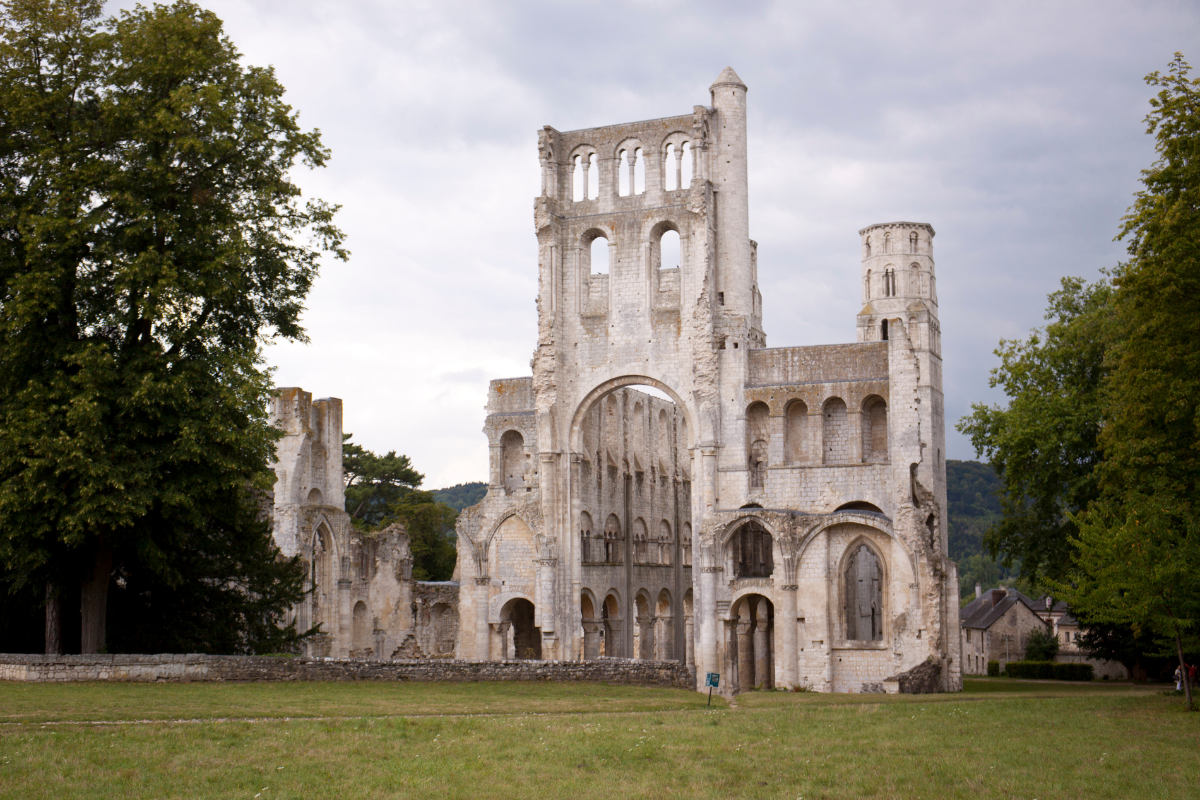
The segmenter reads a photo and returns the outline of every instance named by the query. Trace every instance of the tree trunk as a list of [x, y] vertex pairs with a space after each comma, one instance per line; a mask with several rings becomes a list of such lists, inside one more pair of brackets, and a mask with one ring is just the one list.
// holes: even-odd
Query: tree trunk
[[62, 642], [62, 632], [61, 599], [53, 584], [48, 581], [45, 588], [45, 619], [44, 654], [49, 655], [59, 655], [63, 653]]
[[1176, 626], [1175, 641], [1185, 692], [1187, 707], [1190, 712], [1193, 709], [1192, 696], [1187, 664], [1185, 662], [1182, 649], [1180, 637]]
[[95, 654], [104, 649], [106, 634], [106, 614], [107, 596], [111, 574], [113, 554], [111, 544], [103, 536], [97, 543], [90, 572], [85, 572], [81, 582], [81, 619], [82, 623], [81, 644], [81, 654]]

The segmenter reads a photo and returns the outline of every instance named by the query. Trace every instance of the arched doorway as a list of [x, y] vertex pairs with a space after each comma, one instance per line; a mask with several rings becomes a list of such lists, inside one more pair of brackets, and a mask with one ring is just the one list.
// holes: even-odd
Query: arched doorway
[[352, 613], [352, 646], [354, 650], [360, 651], [370, 647], [370, 638], [368, 612], [365, 602], [360, 600], [354, 605]]
[[604, 655], [610, 657], [620, 657], [624, 654], [621, 642], [622, 621], [618, 599], [614, 594], [610, 593], [606, 597], [601, 609], [601, 615]]
[[582, 660], [594, 660], [600, 656], [600, 622], [595, 617], [595, 609], [591, 596], [585, 592], [580, 599], [581, 621], [583, 633]]
[[636, 658], [643, 660], [653, 660], [655, 650], [654, 619], [652, 613], [652, 602], [645, 589], [638, 593], [635, 603], [637, 618], [637, 624], [635, 644], [636, 650]]
[[533, 603], [523, 598], [516, 598], [506, 603], [501, 612], [502, 623], [508, 623], [510, 640], [512, 647], [511, 657], [517, 659], [541, 660], [542, 656], [541, 649], [541, 630], [534, 625], [535, 617], [535, 608]]
[[663, 589], [659, 593], [655, 611], [655, 635], [656, 651], [654, 657], [658, 660], [674, 660], [674, 635], [673, 612], [669, 590]]
[[735, 621], [735, 633], [730, 644], [734, 657], [732, 661], [737, 673], [736, 684], [738, 691], [743, 692], [758, 689], [773, 689], [774, 655], [773, 603], [765, 597], [757, 594], [748, 594], [740, 598], [731, 610]]

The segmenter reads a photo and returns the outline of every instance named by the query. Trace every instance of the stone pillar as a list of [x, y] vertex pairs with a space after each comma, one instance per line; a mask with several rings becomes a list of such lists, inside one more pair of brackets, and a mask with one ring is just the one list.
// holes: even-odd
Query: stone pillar
[[352, 642], [352, 606], [351, 581], [347, 578], [341, 578], [338, 582], [338, 633], [333, 651], [337, 657], [345, 658], [349, 656], [349, 652]]
[[638, 622], [639, 642], [639, 650], [638, 657], [643, 660], [654, 660], [655, 653], [654, 621], [652, 617], [646, 616], [639, 618]]
[[748, 691], [753, 688], [754, 672], [751, 647], [752, 647], [751, 628], [748, 611], [744, 608], [742, 618], [738, 620], [736, 627], [737, 635], [737, 659], [738, 687], [739, 691]]
[[494, 661], [503, 661], [508, 660], [508, 634], [511, 623], [506, 622], [490, 623], [490, 639], [488, 659]]
[[700, 640], [700, 658], [697, 664], [697, 679], [701, 681], [705, 672], [720, 671], [717, 659], [717, 637], [721, 622], [716, 616], [716, 587], [718, 567], [701, 567], [699, 595], [696, 599], [700, 608], [698, 616], [701, 621]]
[[622, 629], [621, 620], [616, 620], [610, 619], [607, 624], [608, 630], [608, 634], [606, 637], [606, 651], [605, 655], [608, 657], [628, 657], [623, 648]]
[[471, 655], [461, 657], [478, 660], [490, 660], [491, 636], [487, 619], [490, 582], [489, 576], [478, 576], [475, 580], [476, 589], [475, 600], [476, 633], [474, 650]]
[[791, 689], [798, 685], [797, 665], [798, 661], [797, 610], [796, 585], [784, 585], [782, 589], [782, 612], [775, 617], [776, 629], [779, 634], [781, 653], [778, 654], [783, 666], [781, 678], [784, 688]]
[[593, 621], [584, 621], [582, 624], [584, 632], [584, 641], [583, 656], [584, 660], [593, 660], [599, 658], [599, 644], [600, 640], [599, 633], [600, 623]]
[[768, 667], [770, 663], [767, 629], [767, 619], [764, 617], [757, 620], [753, 634], [754, 658], [754, 686], [770, 687], [768, 672]]
[[695, 663], [694, 636], [694, 624], [692, 615], [685, 616], [685, 636], [686, 664], [694, 667]]

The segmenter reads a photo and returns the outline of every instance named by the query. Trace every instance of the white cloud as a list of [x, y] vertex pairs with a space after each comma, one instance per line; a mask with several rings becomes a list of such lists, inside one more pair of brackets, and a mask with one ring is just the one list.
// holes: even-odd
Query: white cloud
[[1153, 148], [1142, 122], [1150, 92], [1142, 77], [1200, 38], [1200, 9], [1188, 2], [817, 3], [615, 2], [317, 2], [313, 0], [218, 0], [208, 2], [250, 64], [273, 64], [304, 124], [320, 128], [334, 156], [326, 171], [296, 176], [308, 192], [345, 206], [339, 219], [349, 236], [352, 261], [327, 265], [308, 300], [305, 318], [312, 345], [279, 344], [267, 352], [279, 383], [344, 398], [346, 427], [371, 450], [407, 452], [432, 487], [485, 478], [487, 455], [482, 429], [487, 379], [527, 374], [535, 337], [536, 250], [531, 211], [539, 186], [535, 132], [545, 123], [563, 130], [676, 114], [708, 102], [707, 85], [730, 64], [750, 86], [751, 232], [758, 243], [766, 326], [771, 346], [852, 340], [858, 297], [858, 228], [893, 219], [925, 220], [935, 226], [951, 457], [973, 457], [968, 444], [951, 429], [972, 401], [999, 399], [985, 385], [998, 338], [1021, 336], [1040, 322], [1045, 296], [1064, 274], [1092, 275], [1121, 258], [1124, 247], [1111, 241]]

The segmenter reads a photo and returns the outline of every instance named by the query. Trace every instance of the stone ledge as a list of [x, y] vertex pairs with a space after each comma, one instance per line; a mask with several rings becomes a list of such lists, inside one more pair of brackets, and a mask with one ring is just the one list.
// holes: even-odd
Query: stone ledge
[[686, 665], [677, 662], [610, 659], [576, 662], [535, 661], [529, 660], [483, 662], [446, 659], [385, 662], [261, 656], [216, 656], [196, 654], [49, 656], [34, 654], [0, 654], [0, 680], [34, 682], [112, 681], [123, 682], [264, 681], [314, 680], [319, 681], [377, 680], [424, 682], [528, 681], [602, 682], [695, 689], [695, 679]]

